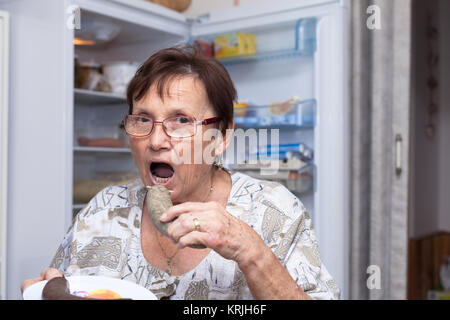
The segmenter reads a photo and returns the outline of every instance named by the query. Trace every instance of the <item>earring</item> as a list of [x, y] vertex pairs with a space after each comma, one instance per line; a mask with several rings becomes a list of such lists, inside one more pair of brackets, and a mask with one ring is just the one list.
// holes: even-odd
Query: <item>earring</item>
[[222, 157], [221, 155], [219, 156], [215, 156], [214, 159], [214, 165], [220, 169], [222, 169], [223, 168], [222, 163]]

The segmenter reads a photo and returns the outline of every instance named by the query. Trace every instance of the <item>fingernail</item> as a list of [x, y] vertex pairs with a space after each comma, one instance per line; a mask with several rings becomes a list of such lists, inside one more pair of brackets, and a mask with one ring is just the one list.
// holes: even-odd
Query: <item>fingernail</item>
[[160, 217], [160, 221], [162, 221], [166, 219], [167, 218], [167, 214], [166, 213], [162, 214], [162, 216]]

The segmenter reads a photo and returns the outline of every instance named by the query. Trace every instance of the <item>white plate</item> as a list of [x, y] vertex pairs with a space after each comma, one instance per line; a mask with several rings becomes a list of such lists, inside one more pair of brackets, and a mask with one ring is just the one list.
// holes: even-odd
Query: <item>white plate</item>
[[[120, 295], [123, 298], [129, 298], [135, 300], [157, 300], [157, 297], [152, 292], [145, 288], [129, 281], [106, 277], [98, 276], [73, 276], [71, 277], [66, 277], [69, 283], [71, 293], [78, 291], [83, 291], [90, 292], [99, 289], [108, 289], [113, 291]], [[42, 292], [44, 287], [48, 281], [47, 280], [41, 281], [30, 286], [23, 292], [23, 300], [42, 300]]]

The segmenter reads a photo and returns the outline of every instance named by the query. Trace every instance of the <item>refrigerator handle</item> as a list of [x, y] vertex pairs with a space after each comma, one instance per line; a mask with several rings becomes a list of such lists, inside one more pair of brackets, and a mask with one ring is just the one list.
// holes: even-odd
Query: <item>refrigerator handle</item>
[[402, 136], [399, 134], [397, 134], [395, 140], [395, 171], [397, 176], [400, 176], [402, 172]]

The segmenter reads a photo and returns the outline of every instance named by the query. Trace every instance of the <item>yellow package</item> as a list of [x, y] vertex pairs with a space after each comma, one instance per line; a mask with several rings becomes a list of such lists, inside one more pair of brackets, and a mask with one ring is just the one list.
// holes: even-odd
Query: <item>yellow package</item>
[[256, 39], [255, 35], [238, 32], [235, 32], [216, 36], [214, 40], [215, 52], [215, 57], [218, 58], [230, 57], [242, 55], [254, 54], [256, 51]]
[[248, 103], [244, 102], [243, 102], [234, 103], [234, 115], [237, 117], [244, 117], [246, 116]]
[[255, 54], [256, 52], [256, 38], [255, 34], [247, 34], [245, 35], [246, 41], [246, 47], [247, 53], [245, 54]]

